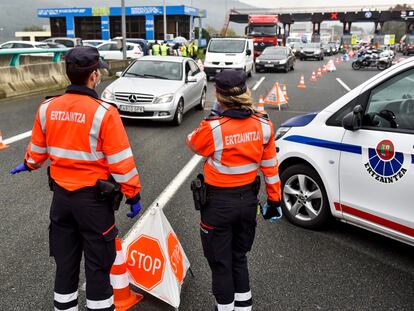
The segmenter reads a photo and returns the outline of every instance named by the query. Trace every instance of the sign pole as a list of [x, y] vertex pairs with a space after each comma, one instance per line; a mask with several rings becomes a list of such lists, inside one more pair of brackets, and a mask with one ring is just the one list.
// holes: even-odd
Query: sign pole
[[122, 16], [121, 20], [122, 26], [122, 48], [123, 60], [126, 60], [127, 57], [126, 52], [127, 51], [126, 46], [126, 13], [125, 4], [125, 0], [121, 0], [121, 8]]
[[164, 32], [164, 39], [166, 42], [167, 38], [167, 14], [166, 10], [167, 10], [166, 0], [164, 0], [163, 16]]

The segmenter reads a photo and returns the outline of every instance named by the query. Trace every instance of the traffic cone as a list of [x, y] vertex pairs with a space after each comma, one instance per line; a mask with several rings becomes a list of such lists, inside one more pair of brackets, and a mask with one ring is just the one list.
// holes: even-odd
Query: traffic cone
[[126, 265], [124, 255], [122, 249], [122, 244], [120, 238], [116, 238], [116, 251], [117, 253], [115, 261], [111, 269], [110, 275], [110, 279], [114, 294], [114, 301], [115, 307], [117, 311], [126, 311], [133, 306], [139, 303], [139, 301], [143, 299], [143, 295], [133, 292], [130, 288]]
[[339, 58], [337, 57], [335, 62], [336, 64], [340, 64]]
[[320, 77], [322, 77], [322, 71], [320, 67], [319, 67], [317, 72], [317, 76]]
[[304, 82], [304, 77], [302, 74], [299, 84], [296, 86], [299, 88], [304, 88], [302, 89], [306, 88], [305, 81]]
[[264, 101], [263, 96], [259, 96], [259, 100], [258, 104], [257, 109], [258, 112], [265, 113], [264, 105]]
[[3, 143], [2, 133], [0, 130], [0, 150], [2, 150], [8, 148], [9, 146]]
[[310, 81], [315, 82], [317, 81], [316, 74], [314, 70], [312, 73], [312, 75]]
[[327, 66], [325, 65], [323, 65], [322, 69], [322, 73], [325, 74], [327, 73]]
[[330, 72], [336, 71], [337, 70], [333, 60], [330, 60], [327, 66], [327, 70]]
[[287, 87], [286, 83], [284, 83], [283, 88], [283, 93], [286, 100], [288, 103], [289, 98], [287, 92]]

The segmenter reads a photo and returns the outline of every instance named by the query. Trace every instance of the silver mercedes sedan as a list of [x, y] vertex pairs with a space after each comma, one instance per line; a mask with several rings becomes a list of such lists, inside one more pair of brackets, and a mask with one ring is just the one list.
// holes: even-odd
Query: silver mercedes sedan
[[195, 107], [200, 110], [204, 109], [206, 98], [207, 84], [206, 75], [192, 59], [188, 58], [169, 56], [145, 56], [135, 61], [123, 72], [117, 72], [119, 78], [109, 85], [102, 94], [102, 100], [115, 104], [118, 107], [121, 117], [133, 119], [147, 119], [163, 121], [169, 121], [175, 125], [181, 125], [184, 113]]

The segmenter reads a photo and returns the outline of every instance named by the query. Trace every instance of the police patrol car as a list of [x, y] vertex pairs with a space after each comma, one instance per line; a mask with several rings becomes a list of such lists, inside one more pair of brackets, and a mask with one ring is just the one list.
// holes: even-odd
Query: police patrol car
[[318, 228], [325, 224], [332, 215], [341, 220], [396, 239], [414, 246], [414, 57], [392, 67], [349, 92], [322, 111], [292, 118], [281, 125], [276, 134], [283, 198], [282, 206], [285, 214], [289, 221], [297, 225], [309, 228]]

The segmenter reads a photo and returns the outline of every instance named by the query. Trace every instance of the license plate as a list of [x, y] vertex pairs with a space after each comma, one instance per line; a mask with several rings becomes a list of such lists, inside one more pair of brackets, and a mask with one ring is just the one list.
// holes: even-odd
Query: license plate
[[274, 64], [265, 64], [265, 67], [274, 67]]
[[121, 105], [120, 108], [121, 111], [129, 112], [142, 113], [144, 112], [144, 107], [140, 106], [135, 106]]

